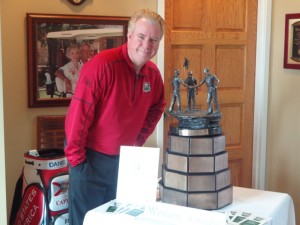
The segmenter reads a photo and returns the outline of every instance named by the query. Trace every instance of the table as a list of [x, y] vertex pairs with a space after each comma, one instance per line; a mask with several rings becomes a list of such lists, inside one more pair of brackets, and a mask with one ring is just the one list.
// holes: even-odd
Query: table
[[[104, 225], [114, 224], [120, 224], [124, 225], [126, 224], [135, 225], [146, 224], [165, 225], [178, 224], [182, 225], [193, 224], [200, 224], [199, 221], [203, 224], [210, 224], [214, 225], [219, 224], [227, 224], [220, 222], [225, 218], [225, 214], [222, 212], [233, 211], [243, 211], [252, 213], [264, 217], [270, 217], [272, 220], [272, 225], [296, 225], [294, 207], [292, 198], [288, 194], [237, 187], [233, 187], [233, 202], [229, 205], [218, 210], [210, 211], [203, 210], [174, 205], [158, 202], [153, 204], [150, 208], [151, 213], [137, 219], [139, 217], [134, 217], [123, 214], [118, 214], [106, 212], [109, 206], [113, 206], [115, 201], [110, 202], [91, 210], [86, 214], [83, 225], [95, 225], [100, 223]], [[211, 221], [207, 222], [204, 221], [206, 217], [210, 217]], [[138, 209], [135, 208], [134, 213], [138, 213]]]
[[233, 202], [229, 205], [216, 211], [223, 212], [231, 210], [251, 212], [260, 216], [264, 217], [268, 217], [272, 218], [272, 225], [296, 225], [295, 216], [294, 205], [291, 196], [285, 193], [266, 191], [237, 187], [233, 187]]

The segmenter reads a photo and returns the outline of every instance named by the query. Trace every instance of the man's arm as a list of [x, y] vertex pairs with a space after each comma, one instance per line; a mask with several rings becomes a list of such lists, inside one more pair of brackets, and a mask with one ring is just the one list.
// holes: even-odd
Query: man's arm
[[197, 88], [201, 86], [205, 81], [205, 77], [199, 84], [195, 86]]
[[63, 70], [59, 69], [55, 72], [55, 76], [61, 79], [65, 82], [66, 87], [66, 91], [68, 92], [72, 92], [72, 86], [71, 82], [64, 74]]
[[93, 79], [90, 74], [93, 74], [87, 69], [82, 69], [81, 72], [80, 78], [77, 84], [76, 91], [71, 101], [66, 118], [65, 127], [66, 136], [66, 140], [65, 153], [69, 163], [73, 167], [85, 161], [86, 157], [86, 140], [88, 135], [88, 131], [92, 123], [94, 118], [95, 106], [95, 87], [90, 84], [94, 84]]
[[216, 75], [213, 75], [215, 79], [217, 82], [215, 86], [217, 88], [219, 85], [220, 81], [217, 77]]

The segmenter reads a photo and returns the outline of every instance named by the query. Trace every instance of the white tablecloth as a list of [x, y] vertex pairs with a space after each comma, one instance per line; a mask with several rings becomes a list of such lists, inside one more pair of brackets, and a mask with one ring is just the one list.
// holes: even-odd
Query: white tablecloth
[[[85, 217], [83, 225], [119, 225], [117, 224], [126, 225], [147, 225], [151, 224], [160, 225], [226, 225], [226, 214], [218, 212], [214, 212], [192, 208], [158, 202], [149, 203], [145, 205], [127, 204], [123, 204], [118, 206], [119, 211], [111, 212], [107, 212], [107, 208], [114, 206], [115, 201], [110, 201], [112, 202], [107, 203], [88, 212]], [[141, 214], [137, 213], [141, 212]]]
[[[268, 217], [272, 219], [272, 225], [296, 225], [294, 207], [292, 199], [288, 194], [284, 193], [273, 192], [237, 187], [233, 187], [233, 202], [229, 205], [213, 212], [206, 211], [211, 214], [211, 224], [213, 224], [213, 220], [219, 218], [214, 218], [216, 214], [221, 215], [226, 215], [222, 212], [231, 211], [240, 211], [249, 212], [262, 217]], [[178, 224], [192, 224], [191, 221], [199, 220], [195, 215], [203, 213], [204, 210], [200, 210], [192, 208], [178, 206], [161, 203], [155, 203], [158, 209], [164, 211], [159, 213], [155, 212], [149, 216], [137, 220], [136, 218], [123, 214], [117, 214], [106, 212], [107, 208], [115, 202], [113, 201], [89, 211], [86, 215], [83, 225], [93, 225], [100, 224], [104, 225], [113, 224], [121, 224], [123, 225], [128, 224], [132, 225], [139, 224], [171, 225]], [[165, 220], [166, 213], [170, 220]], [[198, 223], [201, 224], [210, 224], [209, 222]], [[183, 223], [184, 220], [188, 220], [191, 222]], [[209, 216], [209, 215], [204, 212], [205, 216]], [[174, 215], [178, 219], [174, 220]], [[153, 214], [154, 218], [150, 218]], [[163, 220], [159, 221], [160, 217]]]
[[233, 187], [233, 203], [217, 211], [223, 212], [231, 210], [251, 212], [259, 216], [272, 218], [272, 225], [296, 225], [295, 218], [294, 206], [292, 198], [288, 194], [275, 192], [265, 191], [245, 188], [237, 187]]

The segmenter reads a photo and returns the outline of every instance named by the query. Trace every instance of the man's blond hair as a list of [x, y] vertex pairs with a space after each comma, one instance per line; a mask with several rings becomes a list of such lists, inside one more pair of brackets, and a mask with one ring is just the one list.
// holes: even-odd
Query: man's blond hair
[[136, 22], [140, 19], [144, 18], [148, 20], [153, 23], [157, 23], [156, 22], [160, 25], [161, 29], [161, 38], [163, 37], [165, 28], [164, 25], [164, 21], [162, 17], [158, 14], [155, 12], [151, 11], [148, 9], [142, 9], [135, 12], [129, 21], [128, 28], [128, 33], [132, 33], [135, 28]]

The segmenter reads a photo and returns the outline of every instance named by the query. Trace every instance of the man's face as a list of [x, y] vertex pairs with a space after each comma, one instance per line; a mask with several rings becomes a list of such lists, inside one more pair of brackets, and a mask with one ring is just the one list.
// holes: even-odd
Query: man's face
[[82, 61], [85, 61], [83, 62], [87, 61], [90, 56], [90, 47], [87, 45], [85, 45], [81, 47], [81, 57]]
[[160, 40], [162, 36], [160, 25], [157, 23], [152, 23], [145, 19], [139, 19], [136, 23], [134, 30], [128, 34], [128, 53], [131, 60], [136, 67], [140, 67], [146, 63], [149, 60], [155, 56], [158, 50], [159, 46]]

